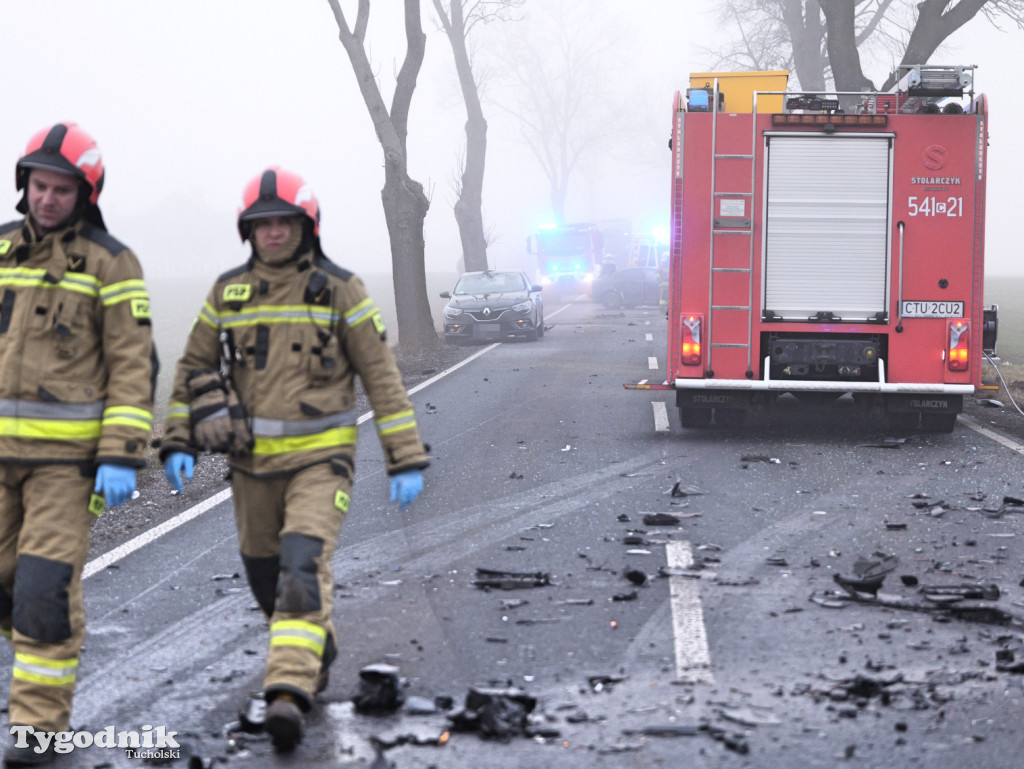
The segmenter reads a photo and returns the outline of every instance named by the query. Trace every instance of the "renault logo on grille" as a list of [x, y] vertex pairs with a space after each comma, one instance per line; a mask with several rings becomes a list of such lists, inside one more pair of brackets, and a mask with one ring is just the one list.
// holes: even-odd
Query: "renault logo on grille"
[[485, 317], [490, 315], [491, 313], [491, 309], [487, 307], [485, 307], [483, 311], [483, 314]]

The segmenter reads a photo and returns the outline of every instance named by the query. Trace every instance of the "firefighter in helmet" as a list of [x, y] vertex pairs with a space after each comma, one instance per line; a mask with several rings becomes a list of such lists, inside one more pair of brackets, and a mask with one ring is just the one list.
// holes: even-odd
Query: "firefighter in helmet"
[[420, 494], [427, 459], [410, 402], [387, 341], [380, 313], [358, 277], [329, 260], [320, 248], [318, 201], [301, 177], [280, 167], [268, 167], [245, 186], [237, 229], [253, 249], [247, 263], [218, 277], [194, 324], [176, 372], [161, 453], [167, 479], [180, 490], [183, 476], [190, 479], [200, 450], [228, 453], [241, 557], [252, 593], [268, 618], [270, 641], [263, 686], [267, 707], [264, 725], [278, 751], [291, 750], [301, 739], [304, 715], [327, 683], [327, 672], [340, 643], [331, 619], [333, 579], [330, 565], [342, 521], [348, 511], [357, 431], [354, 380], [358, 375], [371, 402], [391, 484], [391, 499], [404, 508]]
[[[132, 495], [152, 426], [152, 403], [157, 364], [151, 333], [149, 302], [139, 262], [131, 250], [107, 233], [98, 205], [105, 171], [96, 141], [74, 123], [65, 122], [46, 127], [32, 137], [16, 166], [16, 188], [23, 193], [16, 209], [25, 217], [0, 226], [0, 631], [13, 643], [14, 663], [9, 694], [9, 724], [55, 733], [67, 730], [84, 630], [81, 574], [88, 551], [90, 522], [108, 506], [122, 503]], [[12, 740], [3, 756], [6, 766], [39, 765], [54, 759], [53, 742], [45, 753], [36, 753], [37, 740]]]

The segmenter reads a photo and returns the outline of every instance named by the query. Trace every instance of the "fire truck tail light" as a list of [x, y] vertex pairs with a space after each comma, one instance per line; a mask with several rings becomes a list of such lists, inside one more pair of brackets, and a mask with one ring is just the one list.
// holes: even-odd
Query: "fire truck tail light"
[[965, 321], [949, 321], [949, 344], [947, 354], [947, 364], [950, 371], [967, 371], [969, 364], [970, 340], [970, 324]]
[[703, 315], [684, 315], [681, 320], [683, 325], [680, 330], [681, 352], [681, 365], [696, 366], [701, 365], [701, 330]]

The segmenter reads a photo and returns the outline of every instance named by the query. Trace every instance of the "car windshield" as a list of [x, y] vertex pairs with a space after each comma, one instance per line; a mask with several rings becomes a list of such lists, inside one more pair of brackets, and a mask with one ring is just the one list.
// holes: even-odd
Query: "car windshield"
[[480, 273], [463, 276], [458, 282], [455, 288], [454, 294], [477, 294], [521, 291], [526, 288], [523, 277], [516, 273]]

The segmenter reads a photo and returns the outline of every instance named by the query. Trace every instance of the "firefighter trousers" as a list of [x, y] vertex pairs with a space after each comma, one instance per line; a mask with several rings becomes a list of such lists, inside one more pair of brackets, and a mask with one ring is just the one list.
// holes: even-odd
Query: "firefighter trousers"
[[0, 464], [0, 630], [12, 643], [15, 655], [9, 694], [9, 724], [29, 725], [40, 731], [60, 731], [67, 730], [85, 626], [81, 576], [89, 545], [89, 528], [94, 516], [89, 510], [95, 478], [83, 476], [79, 466], [55, 464], [41, 465]]
[[268, 619], [270, 635], [263, 690], [268, 702], [284, 692], [293, 695], [303, 709], [308, 711], [318, 690], [318, 681], [337, 653], [336, 634], [331, 617], [333, 579], [331, 563], [342, 521], [347, 511], [352, 482], [350, 461], [333, 460], [281, 476], [260, 479], [235, 471], [231, 479], [240, 550], [251, 590]]

